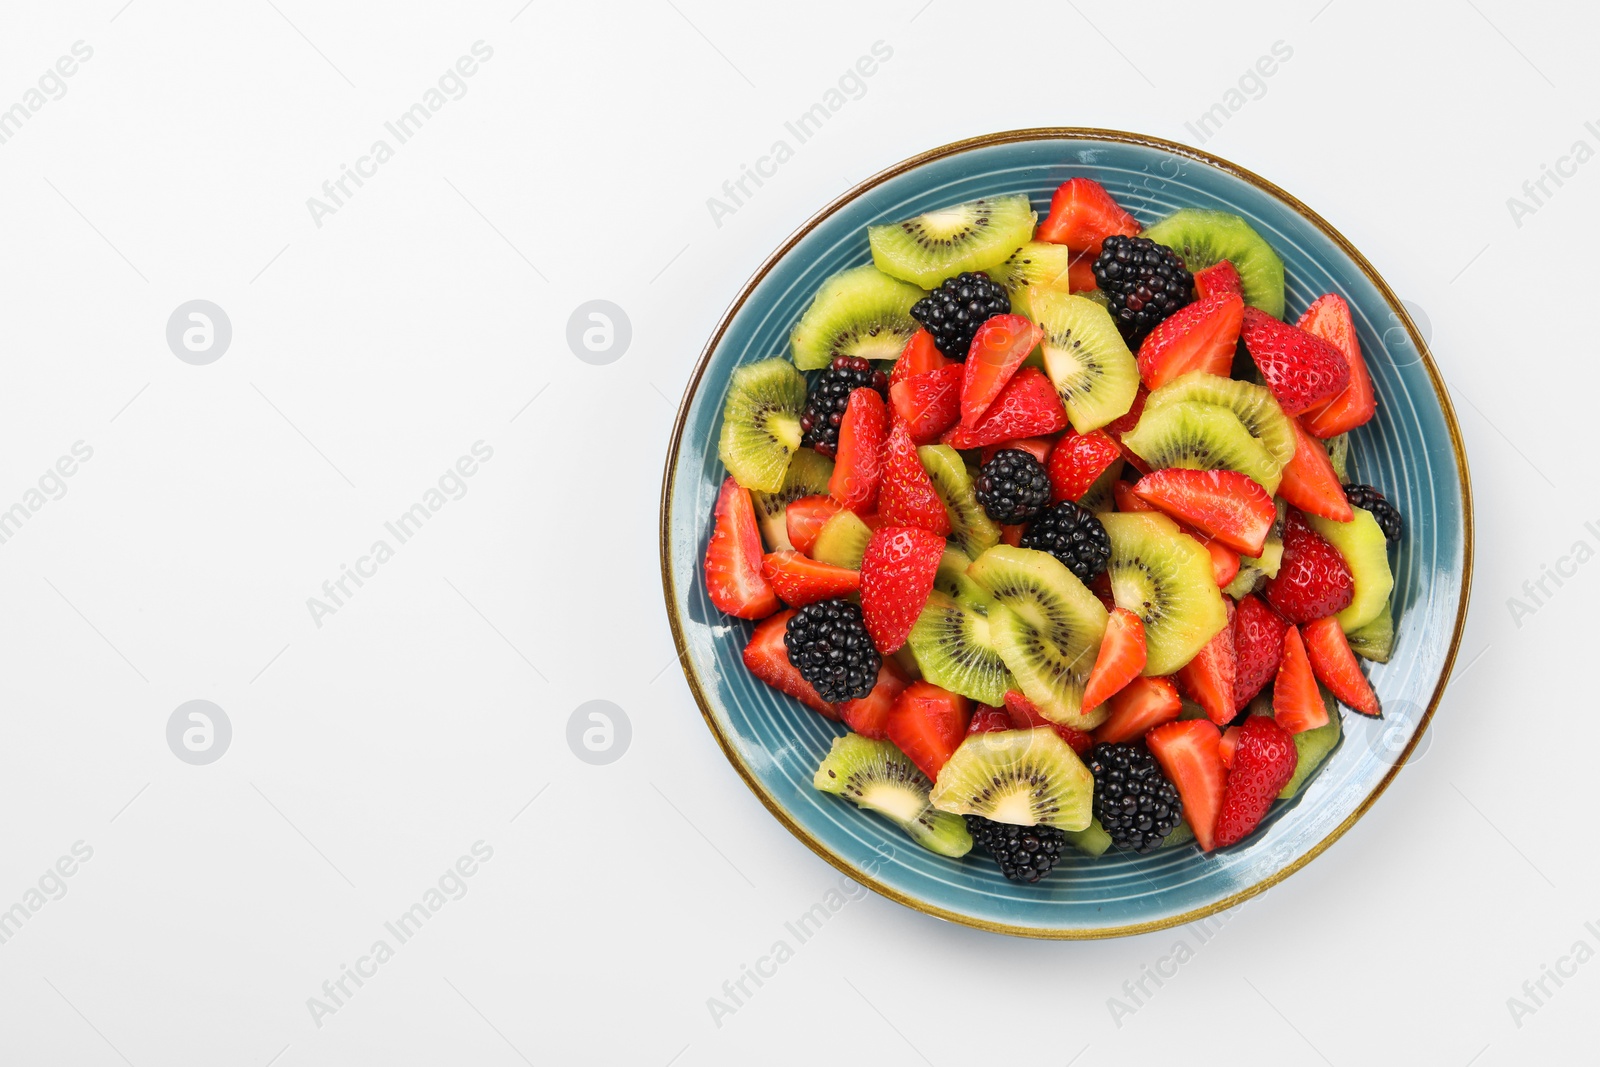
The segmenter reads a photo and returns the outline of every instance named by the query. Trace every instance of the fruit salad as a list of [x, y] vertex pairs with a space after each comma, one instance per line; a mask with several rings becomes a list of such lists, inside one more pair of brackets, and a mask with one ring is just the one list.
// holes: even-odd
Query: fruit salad
[[718, 454], [728, 473], [715, 505], [703, 575], [714, 606], [748, 625], [743, 662], [758, 679], [841, 725], [813, 783], [894, 823], [921, 847], [958, 860], [977, 847], [1011, 880], [1039, 882], [1070, 848], [1092, 855], [1183, 847], [1210, 852], [1246, 843], [1275, 806], [1293, 800], [1341, 740], [1343, 714], [1379, 718], [1382, 710], [1360, 660], [1387, 661], [1396, 639], [1389, 551], [1405, 534], [1401, 515], [1377, 487], [1347, 483], [1351, 433], [1374, 417], [1377, 399], [1345, 298], [1330, 292], [1286, 319], [1284, 262], [1246, 219], [1216, 210], [1182, 209], [1146, 228], [1097, 182], [1078, 176], [1060, 186], [1042, 223], [1025, 194], [984, 198], [867, 230], [872, 261], [828, 278], [793, 327], [788, 354], [740, 366], [728, 381]]

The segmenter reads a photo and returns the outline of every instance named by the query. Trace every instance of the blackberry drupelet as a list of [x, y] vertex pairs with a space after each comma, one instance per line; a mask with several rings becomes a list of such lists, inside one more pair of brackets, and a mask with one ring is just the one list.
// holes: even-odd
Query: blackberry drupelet
[[1014, 525], [1033, 520], [1050, 501], [1051, 485], [1046, 469], [1030, 452], [1019, 449], [1002, 449], [981, 467], [976, 483], [976, 498], [990, 519], [1002, 525]]
[[995, 822], [970, 814], [965, 816], [968, 829], [975, 843], [991, 855], [1007, 879], [1027, 883], [1037, 882], [1053, 869], [1065, 849], [1066, 839], [1063, 831], [1046, 825], [1022, 826]]
[[1086, 763], [1094, 778], [1093, 813], [1118, 848], [1144, 853], [1153, 852], [1180, 823], [1183, 803], [1176, 788], [1163, 774], [1155, 759], [1142, 743], [1101, 743], [1089, 751]]
[[1397, 508], [1379, 491], [1370, 485], [1360, 484], [1344, 485], [1345, 496], [1352, 507], [1358, 507], [1370, 512], [1384, 533], [1387, 543], [1399, 543], [1403, 533], [1403, 519]]
[[967, 272], [945, 280], [927, 296], [912, 305], [909, 313], [930, 332], [939, 351], [953, 360], [963, 361], [967, 358], [973, 338], [983, 323], [992, 316], [1010, 313], [1011, 303], [1006, 289], [983, 273]]
[[1101, 253], [1092, 267], [1099, 288], [1107, 297], [1110, 312], [1124, 338], [1133, 346], [1163, 320], [1191, 302], [1194, 297], [1193, 277], [1173, 251], [1146, 238], [1115, 235], [1105, 238]]
[[882, 661], [865, 626], [860, 607], [846, 600], [835, 599], [816, 602], [800, 608], [786, 624], [784, 642], [791, 663], [825, 702], [836, 703], [866, 697], [874, 687]]
[[801, 419], [802, 444], [825, 456], [834, 457], [837, 448], [840, 426], [851, 392], [858, 388], [873, 388], [887, 399], [888, 378], [883, 371], [875, 369], [868, 360], [858, 357], [841, 356], [835, 358], [829, 367], [818, 374], [812, 383]]
[[1064, 501], [1046, 509], [1026, 527], [1021, 539], [1021, 547], [1046, 551], [1058, 559], [1086, 584], [1106, 569], [1111, 551], [1110, 540], [1101, 522], [1087, 509], [1071, 501]]

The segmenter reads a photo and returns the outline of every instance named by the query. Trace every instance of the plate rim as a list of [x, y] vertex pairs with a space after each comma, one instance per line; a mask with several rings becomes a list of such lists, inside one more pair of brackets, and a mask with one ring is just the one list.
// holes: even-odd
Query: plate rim
[[[1095, 127], [1028, 127], [965, 138], [913, 155], [859, 182], [823, 206], [785, 239], [756, 269], [723, 314], [698, 359], [678, 407], [666, 457], [659, 516], [659, 537], [662, 586], [677, 659], [703, 719], [728, 761], [774, 818], [812, 851], [842, 873], [884, 897], [920, 913], [992, 933], [1046, 940], [1095, 940], [1137, 935], [1181, 926], [1233, 908], [1279, 884], [1318, 857], [1360, 820], [1392, 783], [1427, 730], [1449, 683], [1468, 613], [1474, 567], [1474, 513], [1470, 469], [1458, 420], [1444, 378], [1403, 303], [1369, 261], [1343, 234], [1296, 197], [1244, 167], [1203, 150], [1155, 136]], [[841, 208], [890, 179], [936, 160], [996, 145], [1045, 140], [1103, 141], [1148, 148], [1209, 165], [1244, 181], [1282, 202], [1330, 239], [1372, 283], [1405, 328], [1426, 369], [1445, 422], [1461, 480], [1463, 524], [1461, 585], [1453, 630], [1438, 681], [1415, 731], [1387, 773], [1375, 784], [1348, 817], [1293, 862], [1253, 884], [1206, 905], [1161, 919], [1107, 927], [1041, 927], [995, 922], [931, 903], [882, 883], [871, 872], [855, 867], [816, 839], [775, 801], [730, 743], [717, 722], [690, 657], [677, 604], [671, 560], [671, 514], [677, 467], [689, 412], [711, 359], [732, 321], [764, 278], [804, 237]]]

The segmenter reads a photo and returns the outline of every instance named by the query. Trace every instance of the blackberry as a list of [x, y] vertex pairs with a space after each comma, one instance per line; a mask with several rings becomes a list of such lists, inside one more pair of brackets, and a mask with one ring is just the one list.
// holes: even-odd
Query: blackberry
[[1144, 853], [1153, 852], [1180, 823], [1183, 803], [1176, 788], [1163, 774], [1153, 756], [1142, 743], [1101, 743], [1088, 752], [1087, 765], [1094, 777], [1093, 813], [1118, 848]]
[[1397, 508], [1379, 491], [1370, 485], [1360, 484], [1351, 484], [1343, 487], [1349, 505], [1369, 511], [1374, 517], [1389, 543], [1399, 543], [1403, 533], [1403, 519]]
[[992, 856], [1007, 879], [1029, 883], [1037, 882], [1052, 870], [1065, 850], [1066, 838], [1063, 831], [1046, 825], [1024, 826], [994, 822], [979, 816], [969, 814], [964, 817], [974, 842]]
[[829, 457], [834, 456], [837, 448], [840, 426], [851, 392], [858, 388], [873, 388], [887, 399], [888, 378], [883, 371], [875, 369], [868, 360], [858, 357], [841, 356], [835, 358], [829, 367], [818, 374], [811, 386], [800, 422], [802, 433], [801, 444]]
[[976, 483], [976, 498], [990, 519], [1002, 525], [1016, 525], [1033, 519], [1050, 502], [1051, 484], [1046, 469], [1030, 452], [1020, 449], [1002, 449], [981, 467]]
[[912, 305], [909, 313], [930, 332], [939, 351], [953, 360], [964, 361], [967, 357], [973, 338], [983, 323], [992, 316], [1010, 313], [1011, 303], [1006, 289], [983, 273], [967, 272], [945, 280], [932, 292]]
[[790, 662], [825, 702], [836, 703], [865, 697], [874, 689], [882, 660], [866, 629], [860, 607], [845, 600], [834, 598], [802, 606], [786, 624], [784, 641]]
[[1124, 338], [1133, 346], [1163, 320], [1191, 302], [1194, 297], [1193, 278], [1175, 252], [1146, 238], [1115, 235], [1104, 238], [1101, 253], [1092, 267], [1099, 288], [1107, 297], [1111, 314]]
[[1046, 509], [1026, 527], [1021, 539], [1021, 547], [1046, 551], [1058, 559], [1086, 584], [1106, 570], [1111, 551], [1110, 540], [1102, 523], [1087, 509], [1071, 501], [1064, 501]]

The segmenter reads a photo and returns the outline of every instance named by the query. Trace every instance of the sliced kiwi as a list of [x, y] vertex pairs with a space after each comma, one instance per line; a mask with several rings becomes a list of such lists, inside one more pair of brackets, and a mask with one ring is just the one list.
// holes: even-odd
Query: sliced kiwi
[[1283, 533], [1285, 518], [1285, 504], [1280, 498], [1276, 503], [1277, 517], [1269, 532], [1260, 557], [1241, 556], [1239, 573], [1223, 591], [1238, 600], [1253, 591], [1259, 582], [1265, 579], [1275, 577], [1280, 569], [1283, 552]]
[[781, 488], [775, 493], [755, 491], [752, 496], [759, 524], [768, 551], [790, 550], [794, 548], [788, 536], [786, 510], [789, 504], [808, 495], [826, 495], [829, 491], [828, 485], [834, 464], [832, 460], [808, 448], [803, 447], [796, 450], [791, 458]]
[[883, 814], [902, 829], [919, 845], [938, 854], [959, 859], [972, 848], [972, 840], [962, 817], [935, 809], [928, 800], [932, 782], [889, 741], [869, 739], [852, 733], [835, 738], [830, 751], [814, 774], [813, 785], [820, 791], [846, 797], [861, 807]]
[[[1193, 372], [1177, 378], [1151, 393], [1147, 401], [1146, 410], [1153, 404], [1157, 409], [1170, 404], [1192, 401], [1224, 408], [1233, 412], [1251, 435], [1262, 443], [1275, 460], [1280, 472], [1294, 457], [1298, 440], [1288, 418], [1277, 401], [1265, 386], [1200, 372]], [[1279, 479], [1275, 477], [1267, 486], [1270, 492], [1275, 491]]]
[[1263, 571], [1249, 558], [1241, 557], [1240, 567], [1234, 578], [1223, 588], [1223, 593], [1237, 601], [1256, 590], [1265, 577]]
[[935, 589], [978, 609], [981, 614], [985, 614], [989, 605], [993, 602], [991, 597], [966, 574], [972, 559], [958, 548], [951, 546], [944, 551], [937, 569], [934, 584]]
[[1160, 848], [1165, 849], [1177, 847], [1194, 841], [1194, 834], [1186, 821], [1180, 821], [1179, 825], [1162, 841]]
[[977, 815], [998, 822], [1019, 825], [1048, 825], [1067, 831], [1084, 831], [1092, 821], [1093, 776], [1070, 747], [1053, 729], [1040, 728], [1031, 730], [994, 731], [968, 735], [940, 772], [929, 799], [935, 807], [948, 812]]
[[936, 491], [945, 505], [951, 525], [950, 543], [971, 559], [1000, 542], [1001, 531], [977, 502], [973, 480], [957, 450], [947, 445], [928, 445], [917, 448], [918, 456]]
[[1282, 318], [1284, 311], [1284, 262], [1267, 242], [1240, 216], [1220, 211], [1186, 208], [1181, 209], [1147, 229], [1142, 236], [1173, 249], [1191, 273], [1197, 272], [1225, 259], [1231, 262], [1239, 274], [1245, 302], [1277, 318]]
[[1109, 717], [1110, 703], [1105, 702], [1086, 714], [1082, 708], [1085, 686], [1099, 643], [1082, 646], [1062, 646], [1016, 611], [997, 602], [988, 615], [989, 632], [999, 654], [1015, 678], [1017, 686], [1047, 720], [1086, 731], [1094, 729]]
[[925, 680], [950, 691], [958, 693], [980, 703], [997, 706], [1003, 703], [1005, 692], [1018, 686], [994, 645], [987, 615], [996, 606], [968, 579], [960, 575], [957, 584], [964, 583], [977, 597], [976, 601], [942, 591], [938, 579], [907, 639], [907, 643]]
[[1111, 847], [1112, 840], [1098, 819], [1094, 819], [1087, 829], [1080, 831], [1064, 831], [1066, 841], [1076, 849], [1092, 857], [1100, 857]]
[[930, 289], [950, 277], [966, 271], [984, 270], [1000, 265], [1031, 238], [1036, 218], [1026, 193], [976, 200], [929, 212], [897, 223], [868, 227], [868, 235], [876, 268], [884, 274]]
[[919, 325], [910, 315], [910, 307], [925, 294], [921, 289], [885, 275], [869, 264], [836, 273], [824, 282], [790, 335], [796, 365], [801, 371], [824, 368], [840, 355], [877, 360], [896, 360]]
[[1036, 322], [1043, 330], [1042, 350], [1046, 369], [1075, 430], [1085, 434], [1121, 417], [1132, 407], [1140, 382], [1137, 363], [1105, 307], [1085, 297], [1037, 287], [1029, 292], [1029, 303]]
[[799, 448], [801, 439], [800, 417], [806, 402], [806, 384], [802, 375], [786, 359], [774, 358], [740, 366], [732, 373], [726, 397], [718, 449], [719, 458], [741, 487], [773, 494], [781, 490], [792, 454]]
[[841, 510], [827, 520], [819, 530], [812, 549], [812, 558], [820, 562], [858, 571], [873, 530], [851, 510]]
[[1168, 404], [1153, 410], [1147, 405], [1134, 429], [1122, 437], [1122, 443], [1146, 461], [1155, 470], [1176, 467], [1204, 470], [1223, 469], [1238, 471], [1257, 481], [1270, 493], [1275, 491], [1281, 479], [1282, 467], [1264, 445], [1252, 435], [1235, 413], [1225, 408], [1191, 401]]
[[1074, 254], [1064, 245], [1044, 242], [1030, 241], [1015, 252], [1003, 263], [986, 271], [990, 278], [1002, 285], [1014, 299], [1031, 285], [1069, 292], [1069, 270]]
[[1388, 558], [1387, 545], [1383, 532], [1370, 512], [1356, 506], [1352, 521], [1344, 523], [1309, 514], [1304, 516], [1312, 528], [1339, 551], [1350, 569], [1354, 586], [1354, 597], [1350, 605], [1335, 615], [1346, 635], [1375, 621], [1388, 605], [1394, 581]]
[[1116, 604], [1139, 615], [1144, 622], [1147, 659], [1143, 674], [1149, 676], [1169, 675], [1185, 665], [1228, 623], [1228, 615], [1215, 581], [1209, 552], [1191, 537], [1184, 535], [1174, 521], [1154, 511], [1100, 515], [1112, 546], [1108, 570]]
[[1353, 652], [1362, 657], [1376, 662], [1385, 663], [1392, 657], [1395, 640], [1395, 631], [1391, 597], [1377, 617], [1365, 625], [1347, 634], [1347, 640]]
[[1351, 480], [1349, 468], [1350, 452], [1350, 437], [1348, 431], [1327, 439], [1324, 443], [1327, 449], [1329, 459], [1337, 477], [1342, 484], [1349, 484]]

